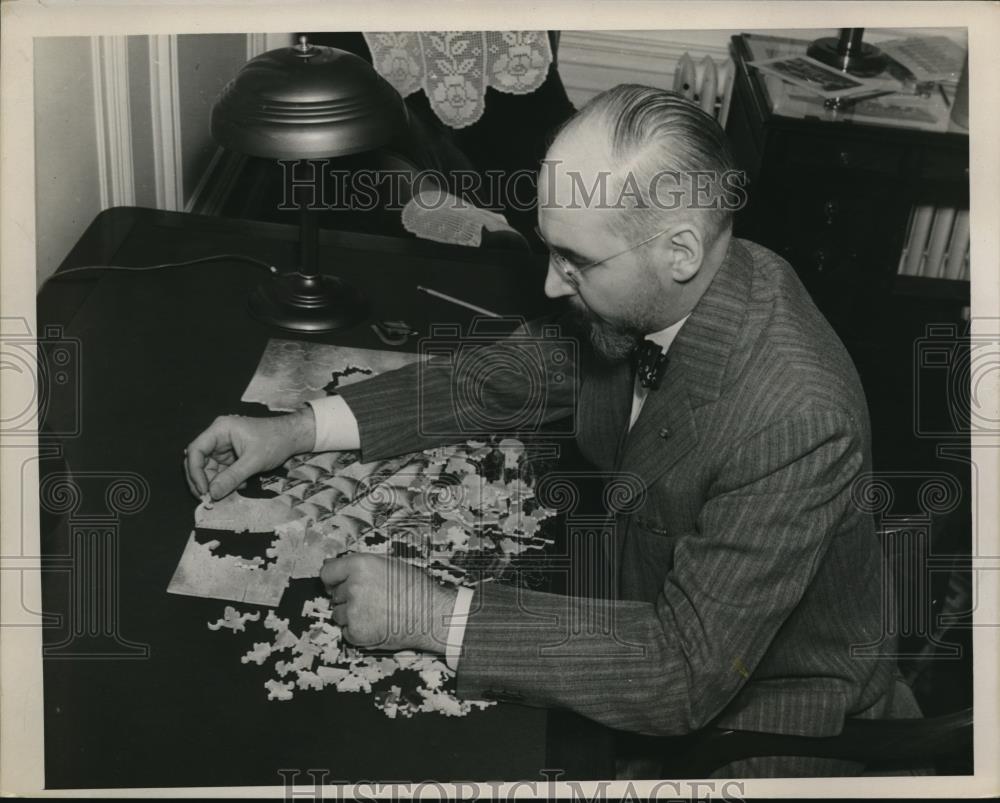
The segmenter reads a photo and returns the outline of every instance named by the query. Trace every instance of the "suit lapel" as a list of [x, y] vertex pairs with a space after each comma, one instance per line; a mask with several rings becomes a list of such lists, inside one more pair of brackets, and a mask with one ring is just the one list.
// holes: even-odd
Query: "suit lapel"
[[622, 436], [631, 411], [632, 389], [631, 367], [628, 361], [614, 366], [601, 365], [588, 372], [582, 385], [578, 411], [579, 443], [581, 450], [595, 465], [610, 470], [615, 464]]
[[688, 393], [681, 378], [682, 370], [671, 362], [666, 371], [660, 389], [649, 394], [646, 398], [638, 419], [626, 438], [619, 466], [620, 470], [637, 473], [647, 489], [697, 443], [698, 437], [694, 416]]
[[750, 298], [753, 259], [740, 241], [733, 238], [724, 262], [669, 349], [669, 363], [659, 390], [649, 393], [638, 418], [626, 440], [619, 466], [621, 470], [635, 472], [647, 488], [652, 488], [657, 479], [695, 446], [699, 439], [693, 411], [701, 405], [719, 397], [727, 367], [735, 350]]

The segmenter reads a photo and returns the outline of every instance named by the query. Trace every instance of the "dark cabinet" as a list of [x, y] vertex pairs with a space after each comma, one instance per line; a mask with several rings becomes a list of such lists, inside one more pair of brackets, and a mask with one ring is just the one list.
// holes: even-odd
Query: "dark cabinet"
[[[845, 341], [870, 332], [873, 321], [902, 294], [916, 294], [950, 303], [953, 316], [968, 302], [968, 282], [897, 275], [912, 208], [924, 202], [967, 209], [969, 190], [968, 137], [947, 120], [947, 107], [941, 107], [933, 121], [901, 124], [874, 115], [879, 109], [916, 116], [911, 109], [885, 101], [834, 113], [824, 108], [822, 102], [753, 68], [753, 59], [805, 52], [809, 41], [747, 34], [732, 37], [736, 74], [726, 127], [738, 163], [748, 174], [748, 203], [736, 218], [736, 235], [757, 241], [786, 257]], [[922, 99], [927, 108], [934, 99]]]

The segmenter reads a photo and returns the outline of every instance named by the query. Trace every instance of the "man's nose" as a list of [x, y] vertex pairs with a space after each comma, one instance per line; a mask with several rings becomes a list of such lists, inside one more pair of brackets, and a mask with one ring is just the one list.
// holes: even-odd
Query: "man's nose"
[[567, 296], [576, 295], [577, 289], [558, 273], [550, 263], [547, 273], [544, 288], [546, 296], [553, 299]]

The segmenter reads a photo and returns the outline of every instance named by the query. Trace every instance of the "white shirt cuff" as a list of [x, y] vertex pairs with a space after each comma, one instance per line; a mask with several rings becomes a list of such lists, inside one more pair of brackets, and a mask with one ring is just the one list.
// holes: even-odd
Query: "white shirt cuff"
[[450, 620], [447, 638], [445, 657], [448, 667], [453, 671], [457, 671], [458, 664], [470, 609], [474, 593], [473, 589], [466, 587], [458, 587], [457, 595]]
[[312, 452], [338, 451], [337, 439], [339, 435], [342, 439], [342, 429], [340, 425], [342, 413], [337, 412], [347, 405], [340, 396], [327, 396], [306, 402], [312, 408], [315, 421], [315, 440]]

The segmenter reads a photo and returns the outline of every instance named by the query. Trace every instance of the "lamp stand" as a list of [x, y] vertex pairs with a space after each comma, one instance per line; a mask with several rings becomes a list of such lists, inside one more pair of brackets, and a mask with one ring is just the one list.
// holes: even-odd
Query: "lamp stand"
[[355, 288], [338, 278], [321, 274], [318, 269], [319, 230], [316, 213], [303, 203], [300, 207], [300, 267], [298, 271], [278, 276], [261, 284], [249, 298], [249, 308], [252, 315], [263, 322], [288, 330], [319, 333], [346, 328], [361, 321], [368, 314], [368, 302]]

